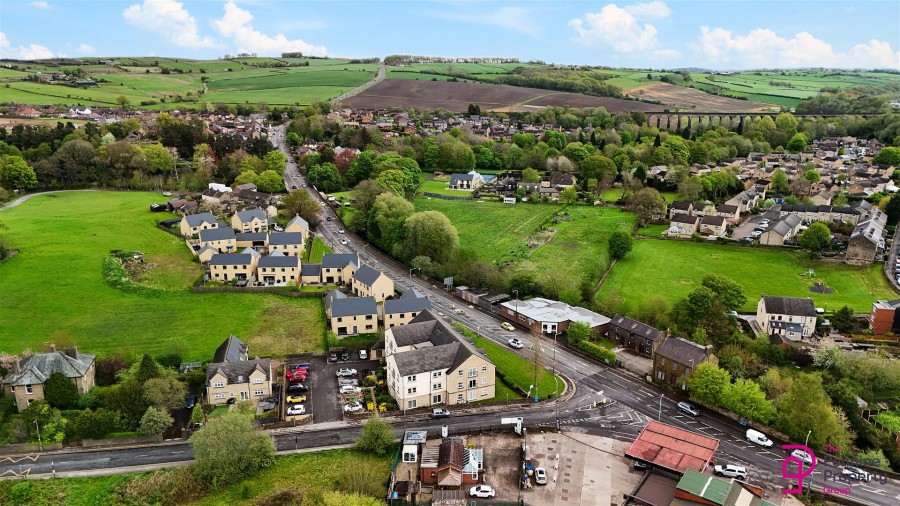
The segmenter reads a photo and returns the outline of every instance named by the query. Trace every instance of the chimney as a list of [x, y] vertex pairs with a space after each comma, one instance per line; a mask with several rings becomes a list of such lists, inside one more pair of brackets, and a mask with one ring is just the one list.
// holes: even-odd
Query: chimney
[[12, 364], [13, 373], [16, 374], [20, 374], [21, 372], [21, 359], [17, 357], [16, 357]]
[[68, 356], [74, 359], [78, 359], [78, 357], [77, 346], [74, 346], [70, 348], [65, 348], [64, 353]]
[[56, 347], [55, 343], [51, 343], [50, 346], [50, 351], [52, 352], [56, 352]]

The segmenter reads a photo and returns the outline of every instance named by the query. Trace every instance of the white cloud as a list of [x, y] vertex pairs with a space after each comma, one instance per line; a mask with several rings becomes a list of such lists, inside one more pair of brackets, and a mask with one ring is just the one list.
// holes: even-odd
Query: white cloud
[[35, 1], [30, 4], [29, 4], [32, 8], [40, 10], [47, 10], [51, 9], [51, 7], [46, 1], [42, 1], [38, 0], [40, 1]]
[[674, 49], [662, 48], [658, 40], [656, 27], [648, 23], [643, 23], [639, 21], [646, 18], [661, 19], [670, 15], [671, 11], [666, 4], [657, 1], [647, 3], [633, 4], [622, 8], [614, 4], [608, 4], [597, 13], [587, 13], [581, 18], [572, 19], [568, 24], [576, 33], [575, 41], [587, 46], [602, 45], [610, 47], [614, 52], [622, 54], [644, 54], [657, 58], [664, 59], [677, 57], [680, 53]]
[[271, 36], [266, 35], [254, 29], [250, 23], [253, 18], [252, 13], [237, 6], [233, 0], [225, 4], [223, 18], [211, 22], [221, 36], [231, 39], [238, 52], [245, 52], [263, 54], [277, 54], [283, 52], [301, 52], [306, 55], [323, 56], [327, 54], [325, 46], [316, 46], [299, 39], [290, 40], [282, 34]]
[[540, 31], [540, 26], [532, 18], [533, 11], [527, 8], [514, 6], [504, 6], [492, 12], [463, 13], [457, 12], [437, 11], [426, 14], [432, 18], [482, 24], [501, 27], [521, 32], [533, 37], [537, 36]]
[[29, 44], [26, 46], [12, 46], [5, 33], [0, 32], [0, 57], [4, 58], [26, 60], [46, 59], [64, 56], [62, 55], [56, 55], [47, 47], [36, 44]]
[[88, 55], [92, 54], [96, 51], [95, 47], [85, 43], [83, 43], [79, 45], [77, 49], [77, 53], [81, 55]]
[[215, 47], [216, 43], [212, 38], [200, 36], [195, 20], [184, 7], [182, 3], [171, 0], [145, 0], [142, 5], [138, 4], [132, 5], [123, 11], [123, 16], [127, 22], [143, 30], [163, 35], [169, 42], [178, 46], [189, 47]]
[[755, 29], [744, 35], [735, 35], [730, 31], [723, 28], [711, 28], [707, 26], [701, 26], [701, 34], [694, 48], [705, 64], [731, 68], [785, 68], [808, 67], [869, 68], [900, 68], [900, 52], [894, 52], [889, 43], [873, 39], [868, 42], [855, 45], [847, 52], [836, 52], [830, 44], [815, 37], [807, 32], [796, 33], [792, 38], [781, 37], [770, 29]]

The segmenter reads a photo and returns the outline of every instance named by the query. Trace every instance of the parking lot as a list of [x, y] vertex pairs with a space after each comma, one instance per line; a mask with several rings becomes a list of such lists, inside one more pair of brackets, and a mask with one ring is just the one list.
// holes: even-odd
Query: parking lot
[[[306, 413], [313, 415], [313, 423], [319, 423], [339, 421], [343, 419], [343, 405], [339, 391], [338, 379], [336, 373], [342, 367], [353, 368], [359, 371], [366, 369], [375, 370], [380, 363], [376, 360], [363, 361], [358, 359], [358, 355], [351, 353], [348, 361], [338, 361], [330, 364], [325, 356], [313, 357], [309, 359], [292, 359], [287, 362], [288, 369], [299, 362], [308, 362], [310, 366], [310, 372], [305, 384], [309, 389], [306, 393], [308, 399], [305, 403]], [[362, 380], [358, 374], [356, 379]]]
[[741, 240], [747, 237], [750, 237], [756, 227], [759, 226], [764, 218], [763, 216], [753, 216], [742, 223], [737, 227], [735, 229], [732, 234], [732, 238], [736, 240]]

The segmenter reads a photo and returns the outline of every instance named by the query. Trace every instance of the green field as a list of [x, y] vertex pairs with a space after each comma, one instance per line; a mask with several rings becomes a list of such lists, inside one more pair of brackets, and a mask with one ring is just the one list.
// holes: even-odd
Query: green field
[[457, 190], [448, 188], [449, 181], [429, 180], [420, 185], [417, 190], [418, 193], [431, 193], [441, 195], [464, 197], [471, 197], [471, 190]]
[[[607, 202], [617, 202], [621, 197], [623, 193], [623, 190], [619, 188], [606, 188], [601, 192], [600, 197]], [[669, 205], [678, 198], [677, 192], [666, 192], [660, 192], [660, 194]]]
[[[210, 61], [160, 58], [116, 58], [118, 65], [89, 65], [61, 67], [28, 64], [25, 71], [0, 68], [0, 83], [4, 83], [3, 101], [40, 105], [65, 104], [115, 105], [119, 96], [126, 96], [136, 108], [143, 101], [167, 101], [167, 105], [157, 104], [148, 107], [199, 107], [200, 103], [225, 103], [229, 104], [266, 102], [271, 105], [309, 104], [321, 100], [329, 100], [374, 78], [378, 69], [377, 64], [350, 64], [347, 60], [289, 59], [255, 58]], [[101, 83], [99, 87], [83, 88], [23, 81], [29, 74], [60, 71], [64, 68], [80, 70]], [[310, 66], [265, 68], [257, 66], [268, 63], [301, 63], [307, 61]], [[194, 96], [194, 102], [185, 102], [190, 91]], [[172, 70], [169, 74], [161, 74], [162, 67]], [[23, 65], [18, 62], [7, 62], [13, 65]], [[207, 80], [205, 93], [203, 80]]]
[[[703, 275], [710, 273], [722, 274], [741, 284], [748, 298], [742, 310], [753, 311], [761, 294], [797, 297], [812, 297], [817, 307], [835, 310], [846, 304], [858, 312], [867, 312], [875, 299], [892, 299], [897, 297], [888, 284], [878, 264], [862, 267], [854, 267], [838, 263], [812, 262], [804, 260], [805, 254], [799, 252], [665, 240], [641, 239], [635, 241], [633, 250], [626, 258], [618, 262], [598, 293], [598, 300], [615, 293], [622, 297], [629, 308], [634, 309], [643, 301], [662, 295], [671, 305], [687, 296], [689, 292], [699, 286]], [[813, 293], [809, 289], [816, 281], [835, 291], [828, 295]], [[811, 268], [815, 270], [815, 277], [811, 279], [803, 275]]]
[[[278, 456], [273, 465], [248, 479], [222, 488], [218, 491], [205, 496], [198, 486], [189, 486], [188, 490], [167, 487], [178, 473], [186, 473], [184, 468], [164, 470], [152, 473], [136, 473], [84, 478], [66, 478], [50, 480], [0, 481], [0, 504], [21, 504], [75, 506], [93, 506], [103, 504], [125, 504], [120, 501], [125, 497], [129, 498], [128, 504], [151, 504], [166, 498], [166, 504], [205, 505], [230, 505], [251, 506], [276, 493], [287, 490], [311, 494], [335, 491], [335, 484], [347, 469], [358, 466], [368, 469], [368, 475], [377, 480], [373, 489], [385, 490], [382, 485], [390, 474], [393, 452], [384, 457], [363, 455], [352, 450], [339, 449], [317, 452]], [[147, 502], [146, 494], [159, 494], [152, 502]], [[20, 500], [27, 493], [27, 498], [24, 503]]]
[[308, 263], [321, 263], [324, 254], [330, 254], [335, 253], [318, 237], [314, 237], [310, 247], [309, 256], [307, 260]]
[[[66, 192], [38, 196], [15, 208], [0, 211], [0, 231], [8, 245], [22, 251], [0, 266], [0, 350], [15, 354], [27, 348], [36, 349], [46, 342], [75, 343], [86, 352], [103, 354], [161, 353], [180, 348], [188, 360], [208, 360], [221, 341], [232, 333], [249, 342], [254, 354], [277, 356], [320, 348], [325, 319], [319, 298], [291, 298], [268, 294], [236, 293], [192, 294], [187, 288], [202, 272], [183, 241], [154, 227], [156, 222], [173, 215], [149, 212], [148, 204], [166, 200], [154, 193], [102, 192]], [[113, 288], [105, 282], [102, 270], [103, 259], [114, 249], [144, 252], [146, 261], [156, 265], [140, 282], [151, 289], [134, 293]]]

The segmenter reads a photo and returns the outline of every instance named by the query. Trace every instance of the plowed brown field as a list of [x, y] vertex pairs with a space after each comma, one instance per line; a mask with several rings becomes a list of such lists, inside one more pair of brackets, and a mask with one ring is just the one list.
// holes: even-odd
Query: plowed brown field
[[[774, 105], [735, 99], [714, 95], [695, 89], [660, 82], [646, 85], [626, 91], [625, 95], [646, 100], [658, 100], [666, 106], [672, 106], [684, 109], [690, 109], [700, 112], [760, 112], [770, 109], [778, 109]], [[660, 110], [660, 106], [655, 106], [657, 111]]]

